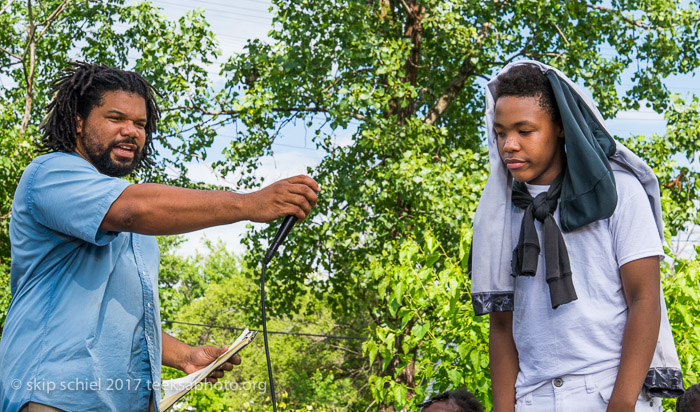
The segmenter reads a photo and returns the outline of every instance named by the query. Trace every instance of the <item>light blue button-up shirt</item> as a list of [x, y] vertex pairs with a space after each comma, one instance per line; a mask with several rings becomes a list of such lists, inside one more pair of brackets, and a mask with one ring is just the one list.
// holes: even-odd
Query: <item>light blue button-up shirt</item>
[[109, 208], [130, 183], [124, 180], [103, 175], [84, 159], [74, 154], [52, 153], [37, 157], [25, 170], [15, 194], [10, 225], [12, 299], [0, 342], [0, 398], [2, 411], [16, 411], [29, 401], [50, 405], [68, 411], [147, 411], [152, 395], [156, 405], [160, 398], [161, 336], [157, 287], [159, 252], [154, 237], [128, 233], [107, 232], [98, 229]]

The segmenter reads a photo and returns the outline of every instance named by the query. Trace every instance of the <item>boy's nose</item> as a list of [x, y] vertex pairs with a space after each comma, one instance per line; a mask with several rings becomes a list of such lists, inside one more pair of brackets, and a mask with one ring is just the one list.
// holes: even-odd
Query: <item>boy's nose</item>
[[503, 150], [507, 152], [511, 152], [519, 150], [519, 145], [516, 138], [512, 135], [508, 135], [505, 140]]

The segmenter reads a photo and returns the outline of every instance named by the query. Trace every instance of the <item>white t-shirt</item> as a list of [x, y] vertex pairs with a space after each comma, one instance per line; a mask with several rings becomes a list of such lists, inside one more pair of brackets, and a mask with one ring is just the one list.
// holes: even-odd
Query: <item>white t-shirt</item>
[[[516, 394], [518, 398], [536, 389], [551, 379], [568, 374], [589, 374], [619, 366], [624, 329], [627, 317], [627, 307], [618, 268], [631, 261], [650, 256], [663, 256], [663, 249], [647, 195], [640, 183], [633, 175], [625, 172], [614, 172], [619, 200], [614, 214], [608, 219], [598, 221], [563, 235], [569, 254], [573, 281], [578, 299], [555, 309], [551, 307], [548, 285], [545, 280], [544, 249], [540, 253], [537, 272], [534, 277], [516, 277], [515, 284], [513, 322], [513, 335], [519, 358], [520, 369], [516, 382]], [[513, 244], [517, 244], [524, 210], [513, 206], [512, 232]], [[528, 189], [533, 197], [550, 187], [528, 185]], [[541, 246], [543, 241], [542, 223], [535, 221]], [[553, 214], [559, 225], [559, 208]]]

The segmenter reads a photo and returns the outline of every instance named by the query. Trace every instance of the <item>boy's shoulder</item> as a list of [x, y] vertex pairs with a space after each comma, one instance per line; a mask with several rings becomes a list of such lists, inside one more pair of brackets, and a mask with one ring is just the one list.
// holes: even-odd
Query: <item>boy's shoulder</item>
[[615, 211], [621, 207], [630, 207], [630, 201], [635, 201], [642, 198], [649, 200], [649, 198], [642, 184], [634, 174], [628, 171], [619, 169], [613, 171], [618, 197], [618, 206]]

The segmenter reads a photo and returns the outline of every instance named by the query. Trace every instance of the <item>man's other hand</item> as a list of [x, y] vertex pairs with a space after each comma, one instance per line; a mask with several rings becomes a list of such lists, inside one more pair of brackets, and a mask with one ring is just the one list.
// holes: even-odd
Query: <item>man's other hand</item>
[[243, 209], [248, 211], [248, 220], [256, 222], [268, 222], [287, 215], [295, 215], [301, 222], [309, 215], [311, 208], [316, 206], [317, 200], [317, 194], [320, 190], [318, 183], [308, 176], [300, 175], [276, 182], [258, 191], [245, 195], [246, 205]]
[[[183, 369], [188, 375], [205, 367], [210, 364], [220, 356], [225, 353], [228, 347], [220, 348], [213, 346], [200, 346], [198, 347], [192, 347], [189, 353], [188, 359], [186, 361]], [[242, 362], [240, 356], [234, 355], [219, 367], [210, 373], [206, 379], [209, 382], [216, 383], [218, 379], [224, 376], [225, 371], [231, 371], [234, 365], [238, 365]]]

